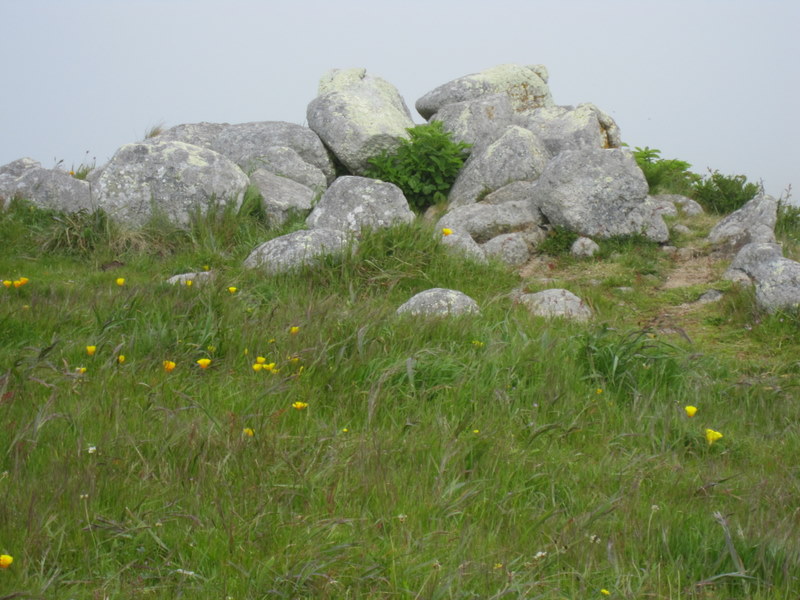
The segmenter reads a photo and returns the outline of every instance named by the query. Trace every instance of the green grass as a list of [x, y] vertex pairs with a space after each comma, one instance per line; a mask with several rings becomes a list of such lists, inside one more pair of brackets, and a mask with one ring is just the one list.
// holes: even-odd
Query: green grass
[[[798, 316], [759, 314], [751, 293], [727, 287], [724, 301], [675, 317], [689, 340], [650, 323], [700, 292], [661, 289], [675, 260], [643, 240], [608, 240], [595, 258], [552, 257], [544, 274], [553, 281], [525, 280], [498, 265], [476, 265], [449, 254], [422, 222], [365, 235], [356, 254], [291, 274], [268, 277], [241, 267], [242, 260], [259, 242], [300, 227], [300, 220], [273, 231], [253, 212], [219, 209], [182, 233], [157, 222], [138, 232], [125, 232], [96, 215], [85, 215], [70, 239], [92, 243], [65, 242], [64, 217], [18, 203], [0, 215], [0, 279], [30, 281], [0, 291], [0, 552], [14, 555], [12, 566], [0, 572], [0, 597], [65, 598], [546, 598], [618, 598], [795, 598], [800, 581], [800, 537], [795, 513], [800, 443]], [[585, 297], [598, 315], [591, 325], [535, 319], [508, 296], [516, 286], [532, 291], [562, 285]], [[393, 311], [414, 293], [433, 287], [452, 287], [471, 295], [483, 309], [479, 316], [446, 320], [398, 318]], [[167, 286], [166, 277], [207, 265], [218, 274], [213, 284]], [[707, 426], [725, 435], [712, 446], [703, 437]], [[278, 373], [251, 368], [261, 355]], [[699, 408], [691, 420], [682, 409], [688, 403]], [[161, 366], [166, 359], [178, 364], [169, 374]], [[195, 363], [201, 357], [213, 361], [205, 371]]]

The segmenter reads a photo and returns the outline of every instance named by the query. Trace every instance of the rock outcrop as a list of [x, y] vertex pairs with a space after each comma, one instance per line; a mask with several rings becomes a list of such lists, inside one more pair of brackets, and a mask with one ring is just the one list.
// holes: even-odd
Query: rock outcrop
[[244, 267], [261, 270], [268, 275], [290, 272], [305, 266], [311, 266], [328, 256], [341, 256], [350, 248], [354, 249], [358, 246], [344, 231], [320, 228], [316, 229], [299, 231], [275, 238], [264, 243], [255, 248], [244, 262]]
[[778, 244], [765, 242], [757, 242], [744, 245], [732, 262], [723, 278], [741, 281], [740, 273], [746, 275], [755, 286], [756, 300], [759, 307], [769, 312], [780, 310], [794, 310], [800, 307], [800, 263], [784, 257], [781, 248]]
[[480, 312], [479, 306], [474, 300], [462, 292], [455, 290], [440, 288], [434, 288], [419, 293], [411, 298], [397, 309], [397, 314], [408, 314], [412, 316], [438, 317], [445, 316], [458, 316], [470, 314], [476, 314]]
[[709, 241], [725, 252], [734, 253], [748, 244], [755, 243], [775, 243], [774, 229], [777, 221], [777, 202], [775, 198], [762, 192], [748, 202], [741, 208], [723, 218], [713, 227], [708, 236]]

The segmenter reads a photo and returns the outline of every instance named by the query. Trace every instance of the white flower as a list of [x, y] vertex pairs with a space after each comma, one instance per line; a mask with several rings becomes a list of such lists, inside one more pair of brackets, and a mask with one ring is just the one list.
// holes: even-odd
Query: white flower
[[87, 448], [87, 452], [90, 454], [92, 454], [96, 453], [97, 449], [96, 446], [95, 446], [92, 445]]

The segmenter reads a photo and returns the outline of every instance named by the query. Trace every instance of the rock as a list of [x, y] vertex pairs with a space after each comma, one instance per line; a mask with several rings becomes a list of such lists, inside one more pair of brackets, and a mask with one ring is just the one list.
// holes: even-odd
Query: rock
[[780, 246], [770, 243], [752, 243], [744, 246], [735, 257], [724, 277], [736, 280], [738, 271], [746, 275], [755, 283], [756, 301], [759, 307], [769, 312], [780, 310], [793, 310], [800, 307], [800, 263], [783, 257]]
[[477, 73], [461, 77], [444, 84], [427, 93], [416, 102], [416, 109], [423, 118], [428, 119], [447, 105], [502, 93], [507, 95], [514, 111], [520, 112], [533, 110], [540, 107], [554, 105], [547, 82], [548, 76], [544, 65], [532, 65], [502, 64]]
[[682, 211], [685, 216], [696, 216], [704, 213], [702, 206], [694, 200], [685, 196], [676, 194], [659, 194], [652, 197], [657, 201], [667, 201], [671, 203]]
[[319, 229], [297, 231], [265, 242], [254, 249], [244, 262], [244, 266], [248, 268], [259, 269], [269, 274], [288, 272], [304, 266], [314, 265], [323, 258], [327, 256], [339, 256], [344, 254], [351, 243], [355, 244], [345, 232], [336, 230], [319, 228]]
[[462, 231], [454, 230], [451, 234], [442, 237], [442, 244], [448, 247], [449, 250], [459, 253], [467, 258], [479, 263], [487, 263], [486, 255], [483, 250], [468, 233]]
[[584, 258], [594, 256], [600, 249], [599, 245], [589, 238], [584, 237], [580, 237], [571, 245], [570, 253], [574, 256]]
[[364, 228], [378, 229], [388, 227], [400, 223], [411, 223], [415, 218], [401, 190], [393, 184], [363, 177], [345, 176], [337, 179], [326, 191], [305, 222], [309, 228], [325, 228], [358, 233]]
[[294, 214], [300, 214], [307, 215], [311, 210], [315, 192], [311, 189], [291, 179], [273, 174], [265, 169], [259, 169], [250, 176], [250, 183], [258, 189], [264, 200], [264, 208], [272, 226], [281, 226]]
[[317, 133], [324, 143], [351, 172], [359, 175], [364, 173], [368, 166], [367, 160], [385, 150], [391, 152], [399, 146], [400, 139], [408, 137], [407, 129], [415, 126], [407, 106], [395, 87], [381, 78], [366, 74], [366, 69], [351, 69], [341, 70], [333, 69], [323, 77], [319, 86], [319, 95], [307, 106], [307, 120], [310, 128]]
[[47, 169], [39, 167], [37, 162], [30, 159], [22, 159], [5, 166], [0, 174], [0, 196], [10, 200], [15, 197], [23, 198], [42, 208], [72, 213], [83, 210], [91, 212], [96, 208], [91, 186], [87, 181], [76, 179], [68, 173], [57, 169]]
[[593, 104], [584, 103], [575, 108], [568, 106], [552, 106], [538, 109], [517, 118], [517, 123], [535, 133], [543, 142], [549, 153], [554, 156], [565, 150], [578, 150], [584, 148], [616, 148], [621, 146], [620, 130], [612, 118]]
[[654, 208], [657, 213], [662, 216], [677, 217], [678, 215], [678, 211], [675, 204], [662, 196], [658, 197], [649, 196], [648, 201]]
[[487, 257], [493, 257], [498, 259], [508, 265], [516, 267], [525, 264], [530, 258], [531, 253], [524, 234], [520, 233], [499, 234], [480, 246]]
[[213, 150], [225, 156], [248, 172], [267, 166], [276, 158], [274, 148], [292, 148], [303, 161], [324, 173], [327, 183], [332, 182], [335, 177], [335, 167], [327, 150], [317, 135], [308, 128], [296, 124], [277, 121], [265, 121], [234, 124], [199, 123], [179, 125], [169, 129], [152, 139], [160, 141], [180, 141]]
[[593, 314], [591, 310], [579, 297], [564, 289], [549, 289], [541, 292], [521, 295], [518, 300], [526, 306], [533, 315], [550, 318], [561, 317], [583, 322], [592, 318]]
[[231, 125], [227, 123], [219, 123], [199, 122], [201, 123], [181, 124], [165, 130], [150, 139], [161, 141], [177, 141], [211, 149], [216, 139], [222, 132], [225, 128]]
[[499, 235], [527, 229], [537, 226], [541, 223], [540, 215], [536, 212], [532, 211], [529, 202], [516, 200], [500, 204], [487, 204], [483, 202], [456, 207], [445, 214], [436, 225], [438, 229], [447, 228], [468, 233], [476, 242], [483, 243]]
[[167, 279], [167, 283], [174, 285], [186, 285], [190, 280], [193, 285], [203, 285], [212, 281], [213, 281], [216, 275], [213, 271], [202, 271], [200, 272], [191, 272], [175, 275]]
[[761, 192], [741, 208], [726, 216], [715, 225], [709, 233], [708, 240], [724, 252], [733, 253], [750, 243], [771, 243], [775, 242], [774, 230], [777, 219], [777, 202], [774, 197]]
[[139, 226], [155, 216], [163, 216], [177, 226], [187, 226], [195, 212], [207, 210], [216, 203], [233, 202], [236, 207], [240, 205], [249, 180], [232, 161], [210, 150], [181, 142], [153, 140], [125, 145], [118, 150], [103, 170], [93, 187], [98, 205], [123, 224]]
[[431, 117], [430, 121], [442, 121], [445, 131], [452, 133], [452, 139], [457, 142], [464, 142], [473, 145], [473, 152], [497, 140], [507, 128], [513, 124], [514, 114], [509, 98], [506, 94], [497, 94], [480, 98], [445, 105], [435, 114]]
[[481, 202], [485, 204], [501, 204], [520, 201], [528, 203], [541, 222], [542, 216], [538, 209], [538, 203], [536, 191], [537, 182], [533, 181], [516, 181], [504, 186], [484, 197]]
[[709, 290], [701, 295], [696, 301], [695, 304], [707, 304], [716, 302], [720, 301], [723, 297], [723, 292], [716, 290]]
[[440, 288], [434, 288], [418, 293], [397, 309], [397, 314], [408, 314], [414, 316], [458, 316], [468, 314], [476, 314], [480, 312], [478, 305], [472, 298], [459, 291]]
[[629, 151], [621, 149], [583, 149], [564, 151], [549, 162], [538, 181], [536, 192], [540, 209], [552, 225], [564, 227], [585, 236], [605, 238], [615, 236], [641, 234], [653, 241], [664, 242], [668, 239], [668, 231], [665, 223], [652, 204], [647, 202], [648, 183]]
[[672, 232], [679, 235], [688, 235], [692, 232], [688, 227], [684, 225], [679, 223], [674, 225], [671, 229]]
[[325, 173], [320, 169], [312, 164], [307, 162], [292, 148], [280, 146], [273, 146], [266, 149], [258, 159], [260, 166], [258, 170], [270, 172], [274, 174], [294, 181], [316, 192], [320, 192], [327, 188], [328, 182]]
[[497, 140], [480, 151], [473, 152], [462, 168], [448, 195], [450, 206], [455, 207], [475, 203], [487, 194], [497, 190], [515, 181], [532, 181], [537, 179], [543, 171], [550, 157], [540, 140], [531, 132], [518, 126], [510, 126]]

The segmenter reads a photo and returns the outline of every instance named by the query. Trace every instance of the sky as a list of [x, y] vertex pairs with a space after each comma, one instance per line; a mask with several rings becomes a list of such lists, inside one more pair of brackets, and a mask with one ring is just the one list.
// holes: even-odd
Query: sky
[[557, 105], [592, 102], [616, 119], [626, 144], [661, 149], [661, 157], [687, 160], [698, 174], [713, 168], [727, 175], [743, 174], [777, 197], [792, 183], [796, 188], [792, 203], [800, 203], [800, 3], [796, 0], [495, 0], [491, 2], [468, 0], [326, 0], [225, 0], [0, 0], [0, 54], [3, 58], [3, 84], [0, 93], [0, 166], [27, 155], [48, 167], [105, 163], [121, 145], [140, 140], [152, 126], [199, 122], [286, 121], [305, 125], [306, 106], [316, 96], [319, 79], [330, 69], [361, 67], [395, 85], [420, 124], [414, 105], [419, 96], [452, 79], [504, 63], [544, 64], [550, 72], [550, 89]]

